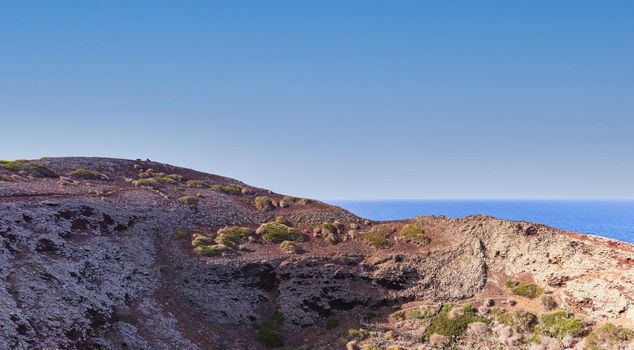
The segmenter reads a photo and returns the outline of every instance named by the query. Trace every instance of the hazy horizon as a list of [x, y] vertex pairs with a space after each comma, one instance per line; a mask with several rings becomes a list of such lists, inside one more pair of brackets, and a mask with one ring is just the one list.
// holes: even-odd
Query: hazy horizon
[[119, 1], [89, 2], [64, 0], [15, 2], [0, 4], [0, 76], [0, 159], [82, 155], [154, 160], [230, 177], [281, 193], [314, 198], [377, 199], [634, 199], [634, 43], [634, 2], [562, 1], [503, 2], [382, 2], [378, 1], [310, 2]]

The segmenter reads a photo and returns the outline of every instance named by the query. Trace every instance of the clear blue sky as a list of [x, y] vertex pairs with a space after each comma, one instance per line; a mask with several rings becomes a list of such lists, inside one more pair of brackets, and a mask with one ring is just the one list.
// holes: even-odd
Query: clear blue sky
[[220, 174], [285, 193], [321, 198], [634, 198], [634, 2], [630, 1], [186, 1], [42, 1], [0, 1], [0, 158], [36, 158], [44, 156], [86, 155], [152, 159]]

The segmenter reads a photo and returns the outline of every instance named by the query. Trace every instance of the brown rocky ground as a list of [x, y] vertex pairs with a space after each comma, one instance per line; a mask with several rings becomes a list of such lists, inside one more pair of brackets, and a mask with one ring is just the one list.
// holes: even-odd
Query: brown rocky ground
[[[0, 349], [258, 349], [277, 346], [288, 349], [424, 349], [441, 348], [480, 349], [634, 349], [630, 327], [634, 321], [633, 246], [607, 239], [561, 231], [538, 224], [506, 221], [484, 216], [472, 216], [459, 219], [424, 217], [392, 222], [369, 222], [344, 210], [320, 202], [279, 195], [231, 179], [149, 161], [96, 158], [48, 158], [32, 161], [0, 163]], [[220, 241], [218, 230], [231, 226], [245, 227], [238, 236]], [[260, 224], [283, 221], [281, 236], [269, 235]]]

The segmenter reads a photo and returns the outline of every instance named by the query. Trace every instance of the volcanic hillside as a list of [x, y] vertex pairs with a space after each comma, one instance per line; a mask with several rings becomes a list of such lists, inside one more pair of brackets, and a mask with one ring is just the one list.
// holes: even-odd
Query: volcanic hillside
[[634, 253], [630, 244], [557, 230], [539, 224], [507, 221], [479, 215], [456, 219], [441, 217], [419, 217], [401, 221], [373, 222], [318, 201], [282, 195], [231, 179], [150, 161], [76, 157], [0, 162], [0, 349], [366, 349], [633, 349]]

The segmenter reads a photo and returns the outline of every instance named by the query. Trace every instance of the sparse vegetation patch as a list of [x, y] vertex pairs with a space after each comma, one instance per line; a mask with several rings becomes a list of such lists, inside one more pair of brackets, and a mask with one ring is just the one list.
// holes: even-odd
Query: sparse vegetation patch
[[29, 175], [35, 177], [57, 177], [56, 173], [46, 167], [29, 161], [23, 160], [8, 161], [6, 160], [0, 160], [0, 166], [9, 171], [21, 173], [25, 175]]
[[223, 245], [214, 245], [214, 241], [211, 237], [197, 233], [192, 234], [192, 246], [194, 247], [194, 251], [199, 254], [206, 257], [218, 256], [222, 255], [222, 252], [227, 251], [229, 248]]
[[302, 251], [301, 247], [294, 242], [290, 241], [283, 241], [279, 246], [281, 250], [287, 253], [293, 253], [297, 254], [302, 252]]
[[102, 180], [107, 179], [107, 176], [97, 171], [79, 168], [70, 172], [68, 175], [74, 178], [82, 179], [87, 180]]
[[277, 222], [270, 222], [261, 225], [257, 230], [256, 233], [261, 236], [265, 240], [277, 244], [281, 243], [285, 241], [293, 241], [297, 239], [298, 235], [298, 231], [294, 228], [288, 226]]
[[224, 185], [216, 184], [211, 186], [211, 189], [215, 191], [227, 194], [234, 195], [238, 196], [243, 194], [242, 193], [243, 187], [236, 185]]
[[151, 187], [156, 189], [161, 187], [165, 185], [175, 185], [182, 181], [182, 176], [175, 174], [167, 174], [160, 172], [155, 172], [151, 169], [147, 170], [139, 173], [139, 179], [135, 180], [132, 180], [132, 184], [136, 187]]
[[230, 227], [226, 227], [219, 230], [215, 240], [216, 243], [227, 247], [233, 249], [235, 249], [246, 240], [251, 236], [255, 234], [254, 230], [247, 227], [231, 226]]
[[519, 282], [511, 280], [505, 281], [505, 286], [511, 290], [513, 294], [531, 299], [537, 298], [543, 293], [543, 289], [537, 285], [533, 283]]
[[368, 231], [360, 233], [360, 236], [365, 242], [378, 249], [382, 249], [389, 248], [392, 244], [389, 237], [396, 231], [393, 226], [389, 224], [382, 224], [374, 226]]
[[456, 311], [452, 312], [455, 308], [448, 304], [444, 304], [439, 313], [433, 318], [429, 327], [425, 333], [425, 337], [428, 339], [434, 334], [436, 334], [448, 337], [451, 342], [461, 338], [469, 323], [478, 322], [489, 323], [490, 321], [485, 317], [477, 315], [475, 311], [471, 305], [466, 305]]
[[198, 180], [192, 179], [194, 180], [188, 180], [186, 183], [188, 187], [195, 188], [206, 188], [210, 186], [202, 180]]
[[564, 311], [560, 311], [553, 313], [541, 316], [542, 326], [542, 330], [545, 335], [561, 339], [567, 336], [578, 336], [583, 334], [585, 330], [582, 319], [575, 317], [572, 312]]
[[634, 339], [634, 331], [622, 326], [617, 326], [611, 323], [607, 323], [587, 336], [585, 349], [588, 350], [617, 349], [625, 349], [628, 344], [631, 344]]
[[430, 242], [430, 240], [425, 233], [421, 228], [414, 224], [406, 224], [401, 228], [400, 233], [400, 238], [405, 241], [414, 243], [420, 245], [428, 245]]
[[277, 208], [277, 202], [273, 199], [267, 196], [259, 196], [254, 199], [254, 204], [257, 209], [261, 211], [269, 211], [275, 209], [276, 206]]
[[196, 210], [198, 205], [198, 198], [191, 196], [183, 196], [178, 199], [179, 202], [186, 205], [192, 210]]

